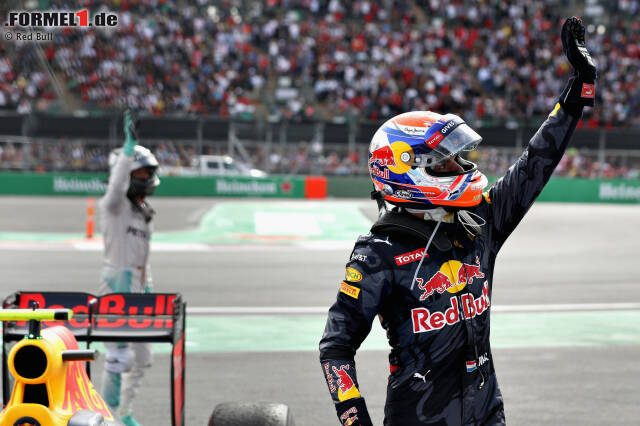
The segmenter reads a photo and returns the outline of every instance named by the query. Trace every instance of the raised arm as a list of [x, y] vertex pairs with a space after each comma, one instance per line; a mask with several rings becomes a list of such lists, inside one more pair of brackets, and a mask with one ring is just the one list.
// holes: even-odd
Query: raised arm
[[492, 205], [493, 224], [502, 240], [506, 239], [523, 217], [549, 180], [564, 153], [582, 113], [584, 106], [594, 106], [596, 67], [585, 46], [585, 28], [578, 18], [573, 17], [566, 20], [561, 31], [563, 50], [572, 66], [574, 71], [552, 112], [530, 141], [521, 157], [514, 163], [503, 177], [489, 190], [487, 198]]
[[130, 179], [130, 171], [137, 143], [137, 139], [133, 122], [130, 111], [126, 110], [124, 117], [124, 128], [125, 140], [120, 153], [114, 158], [109, 160], [116, 162], [111, 167], [108, 185], [104, 198], [105, 207], [113, 212], [118, 211], [126, 200], [126, 195], [129, 187]]

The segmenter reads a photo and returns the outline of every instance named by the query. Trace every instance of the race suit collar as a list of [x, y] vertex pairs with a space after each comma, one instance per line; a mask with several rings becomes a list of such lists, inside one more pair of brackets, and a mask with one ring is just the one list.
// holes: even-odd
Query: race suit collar
[[[424, 244], [432, 237], [436, 223], [420, 219], [405, 211], [395, 207], [394, 209], [383, 214], [371, 228], [371, 233], [385, 235], [394, 238], [402, 237], [416, 239]], [[453, 247], [448, 238], [442, 233], [436, 233], [432, 243], [439, 251], [448, 251]]]

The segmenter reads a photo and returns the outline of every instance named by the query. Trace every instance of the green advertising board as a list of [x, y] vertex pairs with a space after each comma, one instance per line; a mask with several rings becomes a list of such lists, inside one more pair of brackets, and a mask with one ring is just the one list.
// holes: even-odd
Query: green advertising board
[[[305, 176], [272, 176], [265, 178], [237, 177], [188, 177], [164, 176], [155, 194], [159, 196], [195, 196], [301, 198], [305, 198]], [[25, 173], [3, 172], [0, 176], [0, 195], [50, 195], [101, 196], [106, 189], [107, 174], [75, 173]], [[539, 201], [572, 202], [640, 203], [640, 180], [577, 179], [553, 177], [539, 196]], [[357, 198], [368, 197], [372, 187], [371, 180], [366, 176], [339, 176], [328, 178], [328, 197], [347, 198]], [[490, 176], [490, 181], [496, 180]]]
[[[278, 176], [263, 178], [239, 177], [182, 177], [168, 176], [161, 178], [161, 184], [156, 191], [156, 196], [213, 196], [248, 197], [304, 198], [304, 176]], [[105, 193], [107, 183], [107, 174], [76, 173], [9, 173], [0, 173], [0, 195], [62, 195], [99, 196]]]
[[104, 193], [106, 189], [106, 174], [40, 173], [0, 173], [0, 194], [7, 195], [100, 195]]
[[156, 195], [161, 196], [211, 196], [234, 197], [263, 197], [286, 198], [304, 198], [304, 176], [276, 176], [264, 178], [238, 177], [161, 177], [161, 184], [156, 191]]
[[[577, 179], [573, 178], [553, 177], [538, 197], [540, 201], [561, 202], [588, 202], [619, 203], [640, 203], [640, 180]], [[357, 197], [368, 197], [373, 188], [370, 177], [365, 176], [355, 177], [346, 176], [342, 177], [328, 177], [328, 186], [329, 196], [350, 198]], [[489, 175], [490, 184], [498, 178]]]

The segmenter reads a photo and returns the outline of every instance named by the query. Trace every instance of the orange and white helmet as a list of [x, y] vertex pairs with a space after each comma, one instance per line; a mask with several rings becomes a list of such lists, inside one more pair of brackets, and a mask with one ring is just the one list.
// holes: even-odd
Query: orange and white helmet
[[[386, 121], [375, 133], [370, 144], [368, 167], [375, 189], [381, 193], [385, 201], [395, 205], [415, 209], [427, 209], [438, 206], [445, 206], [461, 208], [474, 206], [480, 203], [483, 191], [488, 183], [486, 176], [478, 171], [475, 164], [461, 158], [460, 152], [474, 150], [483, 139], [459, 117], [453, 114], [442, 115], [429, 111], [413, 111], [398, 115]], [[453, 158], [462, 167], [462, 171], [454, 173], [436, 173], [432, 168]]]

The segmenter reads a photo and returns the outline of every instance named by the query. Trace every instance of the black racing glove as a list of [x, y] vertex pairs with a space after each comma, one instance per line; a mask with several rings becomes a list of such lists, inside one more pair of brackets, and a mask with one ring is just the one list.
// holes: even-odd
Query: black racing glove
[[348, 426], [374, 426], [370, 418], [365, 402], [364, 398], [355, 398], [336, 404], [336, 410], [341, 425]]
[[585, 45], [585, 28], [581, 20], [576, 17], [571, 17], [566, 20], [562, 26], [561, 35], [563, 50], [573, 68], [574, 72], [573, 76], [569, 79], [568, 83], [560, 97], [559, 102], [568, 113], [574, 116], [580, 116], [584, 106], [588, 106], [593, 107], [595, 98], [595, 82], [597, 75], [596, 67]]

